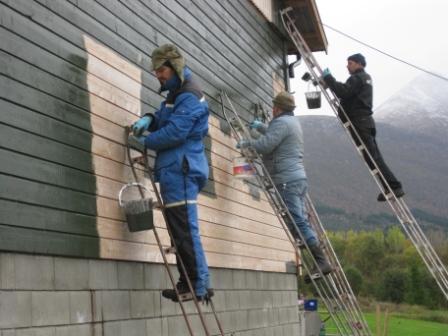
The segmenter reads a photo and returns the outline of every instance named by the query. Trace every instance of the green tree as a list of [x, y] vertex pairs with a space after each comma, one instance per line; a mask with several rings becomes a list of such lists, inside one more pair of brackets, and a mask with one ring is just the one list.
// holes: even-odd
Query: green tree
[[379, 297], [381, 300], [390, 301], [396, 303], [403, 303], [406, 295], [407, 287], [407, 272], [401, 269], [395, 268], [393, 269], [385, 270], [379, 289]]
[[424, 277], [420, 268], [416, 263], [412, 263], [409, 268], [408, 289], [406, 297], [406, 302], [413, 304], [420, 304], [420, 305], [425, 303], [425, 294]]
[[361, 273], [356, 267], [352, 266], [348, 266], [345, 270], [345, 273], [347, 277], [347, 279], [350, 284], [353, 291], [355, 295], [358, 295], [362, 287], [363, 283], [363, 278]]

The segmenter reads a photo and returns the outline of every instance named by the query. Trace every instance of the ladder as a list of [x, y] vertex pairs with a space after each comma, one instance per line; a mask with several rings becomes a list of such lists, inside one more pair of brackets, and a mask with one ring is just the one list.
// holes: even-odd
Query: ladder
[[[300, 258], [301, 265], [304, 267], [310, 281], [325, 305], [340, 335], [371, 335], [369, 328], [360, 310], [354, 295], [319, 219], [309, 197], [307, 197], [307, 208], [314, 226], [323, 245], [323, 249], [331, 264], [336, 267], [333, 272], [325, 276], [320, 271], [299, 229], [295, 228], [301, 240], [300, 245], [295, 241], [287, 227], [286, 221], [294, 221], [263, 162], [261, 157], [252, 147], [241, 149], [241, 151], [255, 172], [255, 177], [259, 186], [260, 186], [295, 250], [297, 257], [301, 256], [301, 249], [307, 250], [309, 258]], [[226, 92], [222, 91], [220, 95], [223, 115], [230, 127], [231, 134], [237, 141], [250, 138], [250, 134], [243, 121], [239, 116]], [[313, 268], [318, 269], [318, 274], [310, 274]]]
[[[176, 281], [167, 259], [167, 254], [171, 253], [176, 254], [176, 245], [169, 225], [160, 193], [154, 179], [153, 171], [149, 164], [147, 148], [136, 144], [131, 144], [128, 140], [126, 148], [127, 155], [135, 182], [139, 182], [138, 175], [135, 166], [136, 163], [141, 165], [145, 168], [145, 173], [149, 178], [157, 201], [156, 208], [160, 210], [164, 219], [168, 233], [170, 237], [172, 246], [165, 248], [160, 239], [156, 225], [152, 229], [171, 283], [177, 295], [179, 304], [190, 335], [194, 336], [194, 332], [192, 326], [189, 315], [187, 313], [185, 303], [187, 301], [193, 301], [201, 324], [206, 336], [212, 335], [206, 322], [205, 316], [200, 306], [200, 302], [194, 293], [194, 289], [187, 273], [184, 263], [179, 255], [177, 255], [177, 261], [180, 265], [180, 269], [185, 277], [190, 293], [181, 296], [176, 286]], [[205, 303], [209, 305], [219, 331], [218, 334], [224, 336], [224, 331], [217, 315], [212, 298], [206, 298]], [[144, 199], [144, 191], [138, 184], [140, 196]], [[139, 155], [132, 157], [131, 150], [139, 151]], [[131, 127], [125, 127], [127, 135], [131, 133]]]
[[290, 16], [291, 6], [280, 11], [282, 21], [285, 29], [305, 62], [314, 81], [318, 83], [323, 94], [327, 100], [333, 111], [341, 122], [349, 137], [367, 166], [371, 175], [374, 179], [400, 223], [404, 231], [415, 247], [427, 268], [435, 280], [446, 299], [448, 300], [448, 272], [407, 205], [403, 199], [396, 197], [366, 147], [341, 105], [339, 100], [332, 90], [323, 85], [322, 80], [322, 70], [317, 62], [308, 46], [296, 26], [294, 19]]

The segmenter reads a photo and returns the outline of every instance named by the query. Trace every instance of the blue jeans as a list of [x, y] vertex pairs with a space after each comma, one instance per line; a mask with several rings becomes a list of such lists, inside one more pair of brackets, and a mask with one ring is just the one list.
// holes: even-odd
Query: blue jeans
[[300, 239], [299, 230], [309, 247], [310, 246], [318, 244], [318, 242], [316, 234], [311, 227], [308, 221], [305, 209], [305, 198], [308, 187], [306, 178], [294, 181], [276, 185], [278, 190], [290, 213], [293, 218], [295, 223], [291, 223], [288, 217], [285, 221], [292, 235], [296, 239]]

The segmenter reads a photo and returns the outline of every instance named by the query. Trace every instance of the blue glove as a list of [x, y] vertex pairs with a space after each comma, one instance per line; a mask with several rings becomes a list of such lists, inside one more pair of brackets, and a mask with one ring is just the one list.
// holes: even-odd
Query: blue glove
[[330, 68], [325, 68], [322, 73], [322, 77], [326, 77], [330, 75], [331, 75], [331, 73], [329, 69]]
[[143, 133], [144, 131], [148, 129], [151, 123], [152, 123], [153, 117], [152, 115], [146, 115], [140, 119], [133, 124], [132, 127], [133, 134], [137, 137], [140, 137]]
[[249, 128], [252, 129], [257, 129], [263, 127], [264, 123], [258, 120], [256, 120], [252, 121], [249, 125]]
[[251, 145], [250, 140], [239, 140], [236, 145], [236, 148], [239, 149], [246, 148], [250, 146]]

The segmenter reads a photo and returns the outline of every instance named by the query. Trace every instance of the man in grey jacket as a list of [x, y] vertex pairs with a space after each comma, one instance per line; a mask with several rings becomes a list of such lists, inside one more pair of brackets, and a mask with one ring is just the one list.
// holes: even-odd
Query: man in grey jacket
[[[303, 134], [298, 117], [294, 115], [295, 104], [293, 96], [286, 92], [280, 92], [273, 100], [273, 119], [267, 126], [256, 120], [249, 126], [262, 134], [257, 140], [242, 140], [237, 144], [237, 148], [252, 147], [263, 156], [263, 161], [295, 222], [286, 221], [289, 230], [294, 238], [299, 241], [301, 240], [299, 230], [315, 259], [322, 273], [327, 274], [331, 272], [332, 268], [325, 256], [320, 246], [316, 234], [309, 224], [305, 210], [305, 198], [307, 190], [307, 179], [303, 161], [304, 148], [303, 143]], [[317, 273], [317, 269], [310, 272]]]

